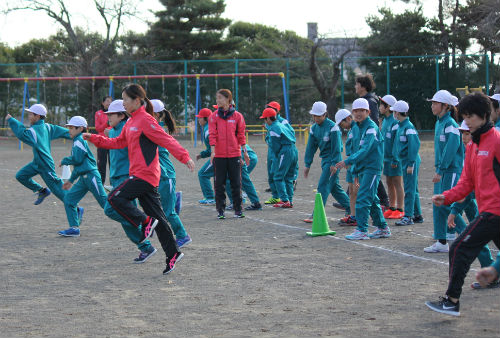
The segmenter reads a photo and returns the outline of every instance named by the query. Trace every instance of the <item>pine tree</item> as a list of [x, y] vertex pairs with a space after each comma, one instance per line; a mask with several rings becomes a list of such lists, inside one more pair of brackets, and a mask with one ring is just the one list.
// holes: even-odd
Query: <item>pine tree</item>
[[223, 53], [226, 49], [231, 48], [232, 42], [223, 39], [224, 30], [231, 24], [231, 19], [220, 18], [225, 9], [225, 5], [224, 0], [159, 0], [165, 6], [165, 10], [159, 11], [155, 13], [158, 21], [152, 24], [149, 33], [150, 40], [153, 44], [153, 52], [157, 58], [166, 59], [188, 59], [207, 58], [216, 53]]

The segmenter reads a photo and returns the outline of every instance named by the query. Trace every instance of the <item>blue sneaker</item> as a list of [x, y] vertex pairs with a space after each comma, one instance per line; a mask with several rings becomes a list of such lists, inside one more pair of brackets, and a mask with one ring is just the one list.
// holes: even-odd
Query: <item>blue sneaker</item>
[[37, 199], [34, 203], [34, 205], [38, 205], [42, 203], [44, 199], [50, 195], [51, 193], [51, 192], [48, 188], [44, 188], [38, 192], [37, 195]]
[[83, 207], [82, 207], [77, 207], [78, 218], [80, 222], [80, 225], [83, 219], [84, 209]]
[[348, 235], [345, 236], [346, 239], [351, 240], [369, 240], [370, 238], [367, 234], [367, 233], [359, 231], [357, 228], [352, 234]]
[[80, 235], [80, 229], [77, 227], [70, 227], [70, 228], [58, 232], [58, 233], [60, 236], [69, 237], [79, 237]]
[[176, 191], [176, 199], [175, 208], [174, 208], [177, 215], [179, 215], [182, 209], [182, 191], [178, 191], [177, 193]]
[[177, 239], [176, 242], [178, 246], [178, 248], [180, 248], [193, 242], [189, 235], [186, 235], [185, 237]]
[[136, 264], [140, 264], [145, 262], [157, 252], [157, 250], [155, 247], [151, 246], [151, 250], [147, 251], [141, 251], [138, 257], [134, 259], [134, 263]]
[[201, 199], [203, 200], [199, 200], [200, 205], [201, 204], [208, 205], [213, 205], [215, 204], [215, 200], [213, 199]]

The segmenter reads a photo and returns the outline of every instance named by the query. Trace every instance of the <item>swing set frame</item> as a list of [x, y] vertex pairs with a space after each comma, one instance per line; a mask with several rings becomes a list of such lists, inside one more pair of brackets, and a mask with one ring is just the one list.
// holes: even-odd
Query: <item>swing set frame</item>
[[[30, 77], [8, 78], [0, 78], [0, 82], [7, 82], [10, 86], [10, 82], [17, 82], [24, 81], [23, 100], [21, 120], [24, 121], [24, 114], [29, 97], [28, 82], [60, 81], [72, 81], [89, 80], [93, 81], [98, 80], [109, 80], [109, 95], [113, 97], [114, 89], [114, 80], [125, 80], [134, 81], [139, 79], [143, 79], [147, 80], [152, 79], [170, 79], [174, 78], [179, 79], [196, 79], [196, 88], [195, 119], [194, 145], [196, 148], [197, 140], [197, 131], [198, 125], [196, 115], [201, 108], [200, 78], [233, 78], [236, 82], [234, 97], [235, 101], [236, 109], [238, 109], [238, 87], [237, 82], [240, 77], [246, 77], [250, 79], [253, 77], [278, 77], [282, 79], [282, 83], [283, 95], [286, 117], [290, 122], [289, 109], [289, 103], [287, 95], [285, 75], [282, 71], [275, 73], [234, 73], [212, 74], [172, 74], [150, 75], [139, 75], [95, 76], [58, 77]], [[185, 117], [187, 125], [187, 102], [185, 102]], [[21, 150], [21, 141], [20, 148]]]

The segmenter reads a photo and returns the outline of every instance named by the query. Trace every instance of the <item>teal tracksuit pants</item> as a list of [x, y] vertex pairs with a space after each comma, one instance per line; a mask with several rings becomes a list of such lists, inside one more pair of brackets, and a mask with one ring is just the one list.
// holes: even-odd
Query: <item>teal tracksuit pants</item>
[[275, 160], [275, 156], [272, 151], [271, 148], [268, 148], [267, 159], [267, 164], [268, 180], [269, 186], [271, 190], [272, 198], [276, 198], [275, 199], [279, 198], [279, 195], [275, 185], [273, 175], [274, 177], [273, 168], [273, 161]]
[[212, 164], [211, 165], [210, 160], [209, 160], [199, 169], [198, 174], [200, 185], [204, 198], [205, 199], [209, 199], [213, 200], [215, 197], [214, 191], [212, 185], [211, 178], [214, 177], [214, 168]]
[[63, 182], [52, 169], [40, 167], [40, 166], [33, 162], [30, 162], [22, 168], [16, 173], [16, 179], [23, 185], [35, 193], [44, 188], [31, 178], [39, 174], [43, 180], [46, 184], [50, 191], [59, 199], [64, 202], [64, 198], [66, 194], [66, 191], [62, 189]]
[[[434, 238], [434, 239], [439, 240], [439, 239], [444, 240], [446, 239], [447, 229], [448, 229], [447, 222], [448, 217], [451, 211], [451, 206], [447, 205], [443, 205], [439, 207], [433, 205]], [[440, 181], [434, 184], [434, 194], [441, 194], [445, 191], [450, 189], [455, 186], [461, 174], [457, 173], [446, 172], [443, 173]], [[466, 225], [465, 221], [463, 219], [461, 215], [457, 215], [455, 219], [456, 224], [458, 229], [465, 229]]]
[[347, 213], [350, 214], [350, 209], [349, 198], [339, 183], [339, 170], [333, 175], [330, 174], [330, 162], [326, 162], [322, 164], [322, 172], [318, 183], [317, 190], [321, 195], [323, 200], [323, 204], [326, 205], [329, 194], [331, 193], [334, 198], [345, 208]]
[[278, 197], [283, 201], [288, 201], [292, 202], [294, 193], [293, 188], [293, 182], [296, 175], [296, 168], [298, 160], [297, 154], [294, 150], [292, 146], [284, 146], [278, 155], [273, 162], [273, 168], [272, 170], [274, 174], [273, 177], [275, 187], [278, 193]]
[[98, 171], [94, 170], [81, 176], [78, 180], [66, 194], [64, 198], [64, 203], [68, 222], [71, 227], [79, 227], [80, 223], [77, 210], [78, 203], [90, 190], [101, 207], [104, 208], [106, 203], [107, 196], [102, 184], [100, 175]]
[[[469, 222], [479, 215], [477, 204], [473, 192], [467, 196], [465, 200], [462, 204], [463, 210], [465, 213]], [[477, 258], [480, 263], [481, 267], [488, 267], [493, 263], [493, 259], [488, 245], [486, 244], [481, 250], [478, 255]], [[463, 232], [466, 228], [461, 228], [456, 222], [456, 226], [453, 230], [459, 234]], [[457, 214], [461, 215], [462, 211]]]
[[[150, 252], [152, 246], [149, 240], [147, 240], [143, 243], [139, 243], [142, 237], [141, 231], [136, 227], [127, 221], [114, 209], [113, 209], [107, 200], [104, 209], [105, 214], [110, 218], [120, 223], [125, 233], [129, 240], [135, 244], [141, 252]], [[130, 176], [126, 175], [116, 177], [110, 177], [110, 183], [115, 189]], [[134, 199], [133, 203], [136, 207], [137, 204], [135, 200]]]
[[422, 214], [420, 202], [420, 198], [418, 188], [418, 180], [419, 168], [421, 162], [419, 158], [414, 165], [414, 170], [412, 175], [407, 173], [408, 163], [402, 163], [403, 178], [404, 190], [404, 212], [405, 216], [410, 217], [418, 216]]
[[178, 215], [175, 211], [176, 197], [176, 178], [161, 178], [158, 189], [160, 195], [162, 207], [167, 219], [170, 224], [175, 235], [177, 239], [183, 238], [187, 236], [187, 233]]
[[366, 232], [368, 231], [368, 218], [370, 215], [373, 221], [373, 225], [381, 229], [385, 229], [387, 225], [380, 206], [380, 201], [377, 195], [378, 184], [379, 184], [381, 173], [367, 173], [363, 172], [358, 174], [359, 180], [359, 188], [356, 201], [356, 212], [357, 228], [359, 231]]
[[[250, 160], [249, 165], [243, 164], [241, 172], [241, 179], [242, 189], [247, 195], [251, 203], [260, 203], [256, 190], [250, 178], [250, 174], [253, 170], [257, 164], [258, 160], [257, 156], [253, 153], [249, 153]], [[226, 193], [229, 199], [232, 204], [232, 194], [229, 179], [226, 182]]]

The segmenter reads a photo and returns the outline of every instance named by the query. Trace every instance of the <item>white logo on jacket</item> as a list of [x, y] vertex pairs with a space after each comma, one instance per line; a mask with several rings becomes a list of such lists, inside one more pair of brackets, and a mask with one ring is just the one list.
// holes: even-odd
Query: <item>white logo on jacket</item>
[[489, 154], [489, 152], [487, 151], [478, 151], [478, 156], [488, 156]]

